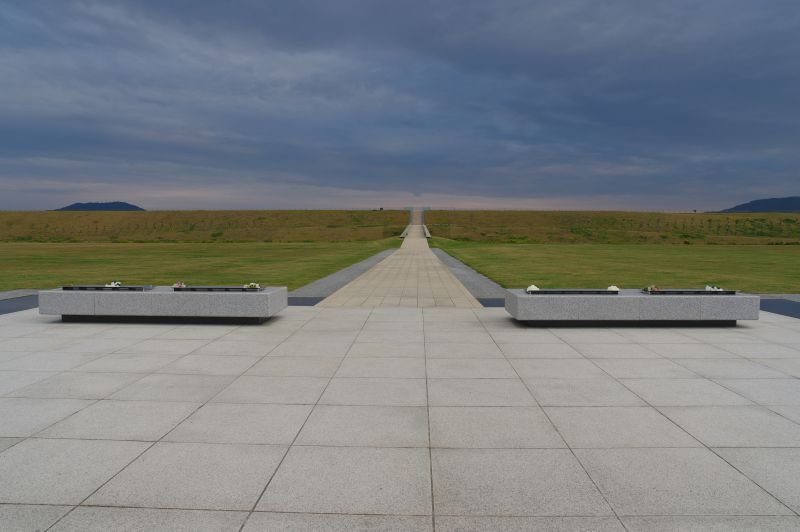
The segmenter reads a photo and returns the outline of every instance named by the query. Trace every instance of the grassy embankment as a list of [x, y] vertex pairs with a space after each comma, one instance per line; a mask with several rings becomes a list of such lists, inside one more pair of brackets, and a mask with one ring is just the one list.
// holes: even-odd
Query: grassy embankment
[[172, 211], [168, 212], [0, 212], [0, 290], [28, 287], [47, 287], [73, 283], [104, 283], [115, 279], [129, 284], [171, 284], [178, 280], [194, 284], [236, 284], [253, 281], [263, 284], [286, 285], [293, 289], [355, 263], [383, 250], [399, 246], [401, 241], [397, 237], [406, 225], [409, 214], [402, 211]]
[[692, 214], [583, 212], [433, 211], [425, 214], [427, 225], [435, 236], [430, 245], [441, 248], [506, 287], [521, 287], [532, 283], [547, 287], [602, 287], [612, 284], [636, 288], [652, 284], [664, 286], [703, 286], [708, 283], [749, 291], [771, 293], [800, 292], [800, 226], [800, 216], [796, 214]]
[[35, 242], [252, 242], [343, 242], [375, 240], [399, 235], [408, 223], [408, 213], [404, 211], [179, 211], [115, 212], [0, 212], [0, 241]]

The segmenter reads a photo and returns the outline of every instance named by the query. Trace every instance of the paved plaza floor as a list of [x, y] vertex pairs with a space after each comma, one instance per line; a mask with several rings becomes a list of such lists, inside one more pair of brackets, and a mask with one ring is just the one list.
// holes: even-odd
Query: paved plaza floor
[[732, 328], [531, 328], [516, 323], [501, 309], [291, 307], [260, 326], [91, 323], [64, 323], [31, 310], [0, 316], [0, 530], [185, 530], [189, 531], [354, 530], [799, 530], [800, 516], [800, 320], [764, 313], [761, 321]]

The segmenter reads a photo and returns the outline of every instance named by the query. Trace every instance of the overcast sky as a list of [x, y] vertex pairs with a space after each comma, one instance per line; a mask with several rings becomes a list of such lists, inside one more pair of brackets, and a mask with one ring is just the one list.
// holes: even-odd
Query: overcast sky
[[800, 194], [800, 3], [796, 0], [671, 0], [666, 2], [597, 0], [296, 0], [279, 2], [202, 0], [0, 1], [0, 209], [52, 209], [74, 201], [130, 201], [149, 209], [220, 208], [330, 208], [421, 205], [441, 207], [668, 210], [717, 209], [755, 198]]

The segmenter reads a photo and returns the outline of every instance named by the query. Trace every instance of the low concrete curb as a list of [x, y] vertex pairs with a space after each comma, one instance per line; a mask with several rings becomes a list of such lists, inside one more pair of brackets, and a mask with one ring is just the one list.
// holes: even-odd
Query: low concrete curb
[[781, 298], [762, 298], [761, 303], [761, 310], [800, 319], [800, 298], [795, 299]]
[[37, 292], [32, 295], [17, 296], [10, 298], [0, 298], [0, 315], [7, 314], [32, 309], [38, 307], [38, 297]]
[[438, 257], [453, 274], [480, 303], [486, 307], [500, 307], [504, 306], [506, 290], [498, 284], [445, 252], [444, 250], [436, 248], [432, 248], [433, 253]]
[[38, 294], [38, 290], [34, 289], [17, 289], [8, 291], [0, 292], [0, 301], [25, 297], [34, 296]]
[[346, 285], [370, 269], [396, 251], [395, 249], [389, 249], [376, 254], [371, 257], [290, 292], [289, 295], [289, 305], [312, 306], [335, 292], [340, 288]]

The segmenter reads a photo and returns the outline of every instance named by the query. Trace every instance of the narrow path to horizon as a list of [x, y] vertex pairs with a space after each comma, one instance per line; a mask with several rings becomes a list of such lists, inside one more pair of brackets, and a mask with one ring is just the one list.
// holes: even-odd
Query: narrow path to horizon
[[441, 307], [478, 308], [482, 306], [429, 248], [423, 229], [421, 212], [413, 211], [411, 217], [412, 225], [409, 225], [407, 235], [400, 249], [351, 282], [320, 302], [317, 306], [324, 307]]

